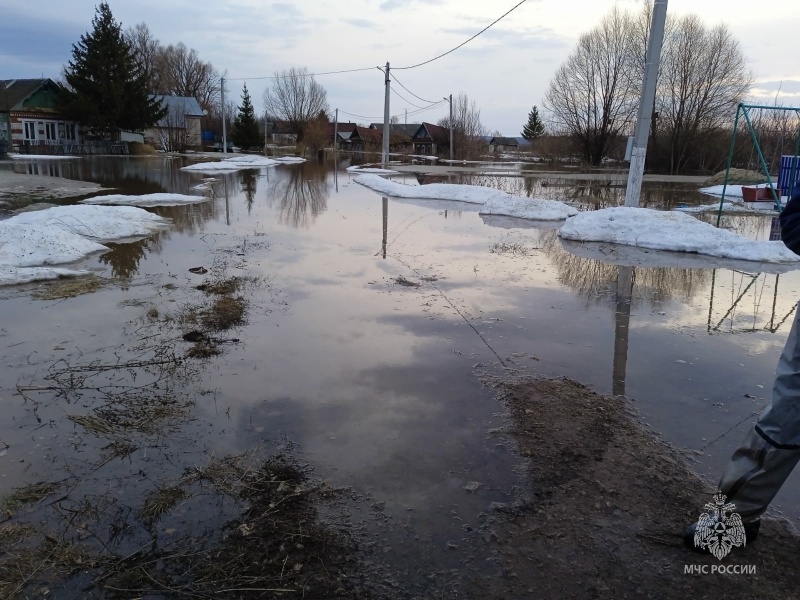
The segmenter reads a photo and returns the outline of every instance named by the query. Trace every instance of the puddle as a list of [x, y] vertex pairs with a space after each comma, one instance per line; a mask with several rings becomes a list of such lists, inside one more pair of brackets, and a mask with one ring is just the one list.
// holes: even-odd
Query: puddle
[[[443, 592], [465, 561], [480, 571], [493, 568], [474, 556], [472, 542], [493, 502], [509, 503], [524, 479], [513, 439], [503, 433], [508, 411], [479, 383], [479, 372], [567, 376], [605, 394], [628, 394], [650, 426], [679, 447], [696, 450], [697, 470], [714, 478], [767, 399], [776, 361], [790, 326], [800, 274], [748, 272], [743, 264], [714, 269], [692, 258], [655, 267], [642, 256], [605, 261], [567, 251], [552, 225], [482, 217], [474, 210], [383, 199], [327, 165], [309, 164], [217, 175], [212, 203], [150, 209], [173, 220], [174, 228], [137, 243], [109, 244], [111, 251], [80, 264], [119, 283], [78, 296], [43, 294], [37, 285], [0, 290], [4, 318], [0, 327], [0, 401], [6, 416], [0, 428], [0, 497], [32, 483], [78, 478], [95, 493], [109, 489], [109, 514], [143, 501], [142, 490], [170, 489], [186, 468], [266, 444], [298, 455], [330, 487], [348, 489], [363, 500], [350, 507], [355, 520], [363, 519], [374, 565], [388, 565], [413, 593]], [[184, 359], [189, 328], [210, 339], [215, 324], [162, 327], [162, 319], [198, 301], [215, 302], [208, 276], [188, 271], [223, 262], [228, 277], [262, 281], [249, 289], [246, 317], [234, 319], [218, 356]], [[59, 175], [94, 181], [129, 193], [188, 192], [203, 176], [178, 171], [184, 161], [159, 158], [92, 159], [53, 164]], [[584, 209], [617, 204], [624, 192], [616, 187], [529, 177], [457, 177], [431, 180], [491, 185], [507, 191], [579, 202]], [[152, 390], [142, 406], [163, 408], [164, 428], [146, 414], [99, 411], [108, 386]], [[680, 203], [709, 203], [689, 185], [645, 185], [643, 205], [667, 209]], [[770, 217], [726, 217], [726, 224], [751, 238], [769, 239]], [[790, 481], [777, 497], [776, 507], [795, 520], [800, 483]], [[64, 376], [67, 365], [102, 373], [102, 384], [82, 386]], [[134, 371], [110, 368], [136, 362]], [[116, 435], [127, 422], [131, 436]], [[594, 248], [600, 258], [614, 249]], [[113, 456], [98, 469], [96, 458]], [[421, 183], [408, 174], [398, 181]], [[162, 345], [148, 347], [149, 335]], [[134, 535], [128, 545], [147, 540]]]

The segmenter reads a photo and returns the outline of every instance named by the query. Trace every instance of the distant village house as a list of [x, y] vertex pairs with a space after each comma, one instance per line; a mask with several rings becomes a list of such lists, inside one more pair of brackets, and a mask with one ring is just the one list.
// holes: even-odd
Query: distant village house
[[[202, 149], [202, 130], [201, 121], [204, 116], [204, 112], [197, 100], [192, 97], [186, 97], [167, 95], [156, 95], [155, 97], [167, 110], [166, 115], [153, 127], [144, 132], [144, 141], [156, 148], [170, 152], [180, 152], [190, 149]], [[133, 137], [130, 141], [137, 141]]]
[[450, 129], [429, 123], [421, 123], [412, 137], [413, 149], [414, 154], [429, 156], [434, 156], [448, 152], [450, 144]]
[[519, 142], [515, 138], [507, 137], [501, 137], [497, 136], [490, 139], [489, 144], [489, 153], [498, 153], [510, 151], [515, 151], [519, 150]]

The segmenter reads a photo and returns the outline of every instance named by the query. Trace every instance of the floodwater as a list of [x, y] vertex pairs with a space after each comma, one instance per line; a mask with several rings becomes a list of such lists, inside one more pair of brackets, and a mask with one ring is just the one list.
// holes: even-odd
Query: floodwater
[[[119, 501], [155, 485], [155, 476], [177, 479], [185, 468], [260, 445], [291, 450], [331, 485], [350, 487], [384, 516], [383, 531], [375, 530], [377, 561], [403, 565], [406, 581], [421, 588], [444, 585], [445, 577], [430, 579], [430, 571], [457, 569], [470, 550], [459, 541], [481, 525], [492, 502], [513, 502], [522, 461], [502, 431], [505, 410], [479, 378], [484, 374], [568, 376], [604, 394], [628, 394], [645, 422], [666, 441], [688, 450], [699, 471], [714, 479], [767, 400], [777, 359], [791, 324], [800, 286], [799, 272], [762, 272], [746, 263], [724, 265], [690, 256], [640, 252], [627, 254], [605, 245], [566, 247], [552, 226], [505, 218], [482, 218], [470, 204], [387, 199], [355, 183], [344, 167], [312, 163], [214, 176], [214, 200], [200, 205], [151, 209], [174, 220], [174, 228], [139, 242], [112, 245], [112, 251], [79, 263], [118, 283], [90, 294], [52, 302], [30, 298], [37, 285], [0, 288], [0, 406], [0, 497], [19, 485], [74, 476]], [[18, 390], [52, 385], [48, 375], [65, 367], [152, 358], [142, 343], [154, 331], [144, 315], [149, 306], [169, 315], [191, 300], [203, 278], [187, 269], [217, 265], [230, 274], [256, 277], [247, 321], [221, 355], [200, 363], [177, 385], [194, 400], [191, 421], [139, 449], [130, 458], [96, 467], [91, 461], [105, 444], [66, 417], [92, 408], [97, 392], [62, 398], [47, 389], [18, 394]], [[157, 158], [100, 158], [1, 165], [16, 171], [94, 181], [127, 193], [188, 192], [203, 176], [178, 170], [185, 160]], [[623, 189], [598, 183], [487, 176], [400, 177], [407, 184], [440, 181], [479, 183], [518, 193], [574, 201], [586, 210], [619, 204]], [[687, 184], [646, 185], [642, 205], [658, 208], [713, 202]], [[727, 217], [725, 224], [750, 237], [768, 240], [773, 223], [770, 216]], [[795, 476], [778, 495], [775, 509], [796, 520], [800, 481]], [[483, 485], [475, 494], [462, 489], [474, 480]]]

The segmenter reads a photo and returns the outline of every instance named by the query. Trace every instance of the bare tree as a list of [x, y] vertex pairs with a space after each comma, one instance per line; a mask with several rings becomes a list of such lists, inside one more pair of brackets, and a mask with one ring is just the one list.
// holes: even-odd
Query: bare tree
[[158, 141], [162, 149], [167, 152], [185, 152], [190, 147], [190, 131], [189, 120], [187, 116], [188, 109], [186, 105], [182, 103], [171, 103], [166, 116], [158, 123], [155, 129]]
[[611, 142], [627, 129], [633, 118], [641, 76], [633, 59], [634, 49], [633, 20], [629, 14], [615, 7], [596, 28], [580, 37], [577, 46], [565, 63], [561, 65], [552, 79], [543, 104], [552, 114], [552, 118], [558, 129], [569, 132], [579, 145], [585, 160], [594, 165], [599, 164], [607, 152]]
[[298, 142], [302, 141], [309, 123], [318, 117], [321, 112], [328, 112], [327, 93], [323, 86], [315, 81], [314, 76], [309, 74], [307, 68], [294, 67], [276, 73], [272, 88], [265, 91], [264, 96], [265, 105], [269, 114], [286, 122], [291, 132], [297, 135]]
[[159, 93], [160, 84], [159, 79], [160, 73], [158, 67], [159, 56], [163, 50], [159, 41], [153, 37], [146, 23], [142, 22], [132, 27], [127, 29], [125, 35], [132, 48], [135, 58], [141, 67], [147, 79], [147, 88], [148, 93], [153, 94]]
[[[454, 155], [460, 159], [472, 158], [480, 154], [483, 144], [483, 139], [487, 134], [487, 129], [481, 121], [481, 112], [474, 100], [470, 100], [466, 94], [462, 92], [453, 98], [453, 126]], [[449, 116], [441, 119], [437, 124], [443, 127], [451, 128]]]
[[738, 103], [744, 99], [752, 83], [752, 76], [747, 67], [746, 60], [739, 44], [724, 24], [708, 29], [696, 15], [686, 15], [676, 20], [666, 37], [660, 73], [657, 105], [662, 133], [669, 159], [669, 171], [674, 174], [686, 167], [694, 152], [710, 136], [729, 125]]
[[203, 108], [210, 111], [215, 109], [220, 97], [219, 74], [210, 62], [203, 61], [199, 56], [196, 50], [190, 49], [182, 42], [175, 45], [170, 45], [160, 51], [157, 59], [158, 79], [159, 88], [157, 93], [191, 97], [196, 98]]

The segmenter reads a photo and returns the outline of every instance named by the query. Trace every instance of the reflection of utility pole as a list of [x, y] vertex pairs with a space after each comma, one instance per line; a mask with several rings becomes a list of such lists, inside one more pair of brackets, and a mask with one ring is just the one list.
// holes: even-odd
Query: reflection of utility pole
[[[222, 130], [223, 152], [225, 155], [227, 152], [227, 137], [226, 126], [225, 103], [225, 97], [224, 76], [221, 80], [221, 104], [222, 126]], [[227, 199], [227, 193], [226, 196]]]
[[231, 223], [230, 218], [230, 210], [228, 188], [228, 176], [223, 174], [224, 182], [225, 199], [226, 211], [226, 222], [229, 227]]
[[617, 395], [625, 395], [627, 363], [629, 340], [629, 330], [631, 310], [631, 304], [634, 276], [634, 267], [619, 266], [618, 271], [615, 313], [615, 337], [612, 382], [612, 394]]
[[386, 259], [387, 247], [388, 225], [388, 198], [383, 196], [382, 201], [383, 231], [382, 248], [382, 255], [383, 259]]

